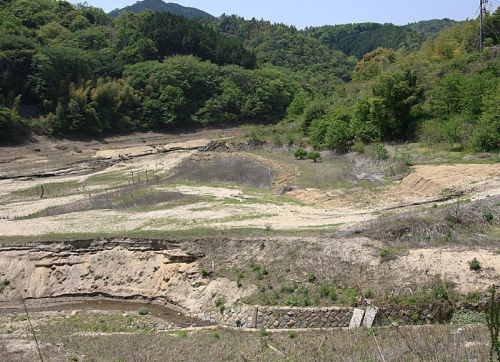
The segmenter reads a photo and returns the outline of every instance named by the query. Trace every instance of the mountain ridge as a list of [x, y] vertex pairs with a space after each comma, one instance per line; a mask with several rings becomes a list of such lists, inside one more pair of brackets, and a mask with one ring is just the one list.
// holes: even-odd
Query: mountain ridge
[[185, 7], [176, 3], [166, 3], [161, 0], [145, 0], [141, 1], [137, 1], [135, 4], [127, 6], [121, 9], [115, 9], [108, 14], [113, 17], [117, 17], [120, 13], [128, 11], [135, 13], [139, 13], [144, 10], [149, 9], [155, 11], [164, 11], [172, 13], [176, 15], [182, 15], [188, 18], [207, 18], [212, 20], [217, 18], [216, 17], [206, 12], [196, 8], [189, 7]]

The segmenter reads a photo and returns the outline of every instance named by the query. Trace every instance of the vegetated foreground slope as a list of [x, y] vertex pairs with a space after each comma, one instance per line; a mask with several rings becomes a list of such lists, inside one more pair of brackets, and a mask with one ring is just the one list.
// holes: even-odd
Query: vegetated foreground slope
[[[243, 304], [302, 306], [361, 305], [363, 301], [362, 294], [376, 305], [437, 303], [465, 301], [478, 305], [490, 285], [498, 280], [500, 257], [496, 243], [500, 198], [500, 167], [496, 164], [421, 165], [413, 167], [409, 175], [387, 186], [376, 182], [364, 184], [368, 174], [361, 169], [359, 155], [338, 156], [335, 162], [345, 161], [348, 180], [358, 179], [358, 186], [336, 189], [303, 187], [278, 195], [284, 185], [302, 185], [310, 165], [317, 175], [333, 167], [326, 156], [323, 162], [295, 160], [291, 152], [281, 149], [255, 150], [248, 142], [220, 141], [220, 135], [228, 138], [242, 132], [234, 128], [171, 136], [151, 133], [88, 142], [46, 141], [4, 150], [1, 163], [0, 226], [2, 243], [0, 249], [0, 306], [21, 308], [20, 298], [24, 298], [29, 308], [70, 297], [111, 298], [152, 302], [172, 307], [189, 315]], [[91, 314], [83, 312], [62, 317], [40, 313], [33, 316], [44, 337], [43, 351], [49, 354], [54, 343], [61, 343], [76, 354], [94, 355], [104, 350], [96, 344], [107, 336], [84, 342], [94, 345], [92, 352], [84, 352], [57, 334], [60, 328], [75, 341], [82, 336], [82, 329], [102, 333], [134, 328], [159, 329], [161, 323], [140, 321], [121, 314]], [[16, 319], [3, 324], [7, 351], [23, 349], [22, 356], [36, 348], [26, 346], [27, 333]], [[255, 186], [245, 184], [250, 178], [245, 171], [274, 177]], [[128, 348], [117, 348], [118, 336], [110, 344], [113, 356], [99, 358], [110, 361]], [[272, 342], [288, 354], [296, 354], [277, 339]], [[229, 337], [223, 331], [215, 331], [216, 339]], [[387, 345], [383, 352], [401, 356]], [[470, 269], [473, 259], [481, 266], [476, 270]], [[91, 327], [83, 327], [94, 318], [99, 318]], [[5, 334], [17, 330], [15, 337]], [[195, 340], [202, 340], [204, 331]]]

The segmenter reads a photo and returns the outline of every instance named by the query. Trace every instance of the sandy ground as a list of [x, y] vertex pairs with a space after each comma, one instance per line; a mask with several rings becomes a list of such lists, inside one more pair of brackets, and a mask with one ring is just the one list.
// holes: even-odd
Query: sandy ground
[[[0, 160], [0, 236], [31, 235], [58, 233], [116, 232], [122, 234], [134, 230], [184, 230], [196, 227], [229, 228], [249, 227], [267, 229], [296, 229], [350, 225], [376, 218], [380, 212], [397, 208], [401, 212], [411, 210], [417, 204], [435, 202], [451, 194], [477, 199], [500, 194], [500, 164], [421, 165], [413, 167], [411, 173], [401, 181], [369, 196], [370, 204], [361, 204], [359, 199], [364, 191], [354, 190], [332, 190], [327, 192], [315, 189], [296, 190], [281, 196], [264, 192], [253, 192], [237, 187], [175, 185], [158, 187], [159, 190], [173, 191], [202, 197], [201, 201], [143, 211], [115, 210], [95, 210], [31, 219], [13, 219], [51, 207], [65, 204], [89, 197], [77, 189], [73, 195], [43, 198], [23, 195], [20, 191], [43, 185], [49, 190], [51, 184], [73, 181], [80, 186], [91, 177], [98, 175], [123, 178], [123, 185], [130, 181], [131, 173], [140, 174], [147, 170], [165, 175], [174, 167], [197, 152], [196, 150], [218, 136], [230, 135], [232, 131], [214, 131], [210, 134], [168, 135], [149, 134], [131, 136], [127, 139], [115, 139], [73, 144], [67, 140], [62, 146], [42, 140], [35, 145], [2, 149]], [[500, 269], [500, 255], [489, 250], [463, 250], [440, 248], [436, 249], [414, 249], [406, 256], [398, 259], [394, 267], [412, 274], [440, 274], [457, 282], [463, 290], [481, 289], [497, 277]], [[278, 171], [273, 189], [288, 185], [296, 169], [267, 160], [266, 165]], [[484, 268], [481, 273], [471, 274], [467, 262], [478, 255]], [[356, 239], [343, 241], [343, 248], [353, 251], [359, 249]], [[36, 177], [36, 175], [58, 172], [54, 177]], [[241, 157], [254, 157], [247, 154]], [[102, 163], [93, 164], [97, 160]]]
[[[40, 173], [56, 174], [51, 177], [36, 177], [28, 174], [32, 171], [31, 165], [41, 162], [39, 152], [31, 150], [31, 145], [24, 146], [22, 159], [13, 158], [11, 149], [2, 150], [0, 169], [4, 176], [0, 181], [0, 236], [72, 232], [109, 232], [133, 230], [157, 230], [186, 229], [196, 227], [232, 228], [239, 227], [256, 227], [280, 229], [294, 229], [338, 225], [346, 225], [373, 219], [382, 211], [389, 209], [409, 209], [416, 203], [434, 202], [450, 194], [468, 195], [472, 200], [500, 194], [500, 164], [486, 164], [421, 165], [413, 167], [411, 173], [401, 181], [369, 196], [370, 203], [359, 203], [360, 198], [367, 198], [368, 191], [359, 189], [325, 191], [314, 189], [301, 189], [289, 192], [282, 196], [263, 194], [249, 194], [237, 187], [226, 188], [221, 187], [174, 186], [163, 190], [208, 197], [213, 201], [193, 203], [149, 211], [140, 212], [109, 210], [94, 210], [33, 219], [13, 220], [44, 209], [85, 199], [88, 195], [83, 190], [89, 178], [99, 176], [112, 178], [108, 185], [123, 186], [142, 177], [143, 183], [146, 175], [164, 175], [181, 162], [190, 157], [211, 140], [205, 134], [173, 137], [154, 134], [147, 134], [118, 140], [101, 141], [98, 148], [93, 141], [85, 148], [80, 144], [74, 145], [67, 142], [62, 146], [49, 145], [56, 153], [43, 156], [44, 168]], [[243, 153], [241, 157], [253, 157], [277, 171], [273, 187], [275, 191], [290, 183], [297, 171], [293, 166], [281, 164]], [[37, 190], [44, 185], [45, 190], [51, 190], [53, 184], [74, 182], [75, 191], [60, 196], [40, 198], [40, 191], [27, 197], [20, 192], [29, 189]], [[90, 170], [88, 164], [96, 160], [109, 162], [104, 166], [100, 163]], [[84, 189], [90, 193], [106, 186], [94, 185]], [[80, 149], [81, 153], [72, 152], [63, 157], [56, 152]], [[65, 164], [53, 163], [62, 157], [66, 160]], [[9, 178], [8, 174], [17, 174]]]

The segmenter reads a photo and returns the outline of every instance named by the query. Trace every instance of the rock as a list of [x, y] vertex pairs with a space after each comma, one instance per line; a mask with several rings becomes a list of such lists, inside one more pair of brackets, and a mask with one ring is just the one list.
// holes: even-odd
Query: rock
[[300, 188], [297, 186], [286, 186], [284, 187], [280, 190], [278, 194], [281, 195], [285, 194], [286, 192], [295, 191], [293, 190], [297, 190]]

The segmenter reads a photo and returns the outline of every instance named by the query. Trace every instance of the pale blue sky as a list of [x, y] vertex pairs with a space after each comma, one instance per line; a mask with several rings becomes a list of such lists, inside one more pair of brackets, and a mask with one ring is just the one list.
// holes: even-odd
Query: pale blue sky
[[[375, 0], [344, 1], [336, 0], [251, 0], [213, 0], [209, 1], [197, 0], [164, 0], [185, 6], [197, 8], [216, 16], [226, 13], [227, 15], [234, 14], [250, 19], [253, 17], [279, 23], [294, 25], [299, 29], [309, 26], [315, 26], [365, 22], [390, 23], [401, 25], [422, 20], [449, 18], [455, 20], [464, 20], [468, 18], [476, 18], [478, 14], [479, 0]], [[107, 13], [116, 8], [121, 8], [134, 4], [137, 0], [87, 0], [87, 4], [104, 9]], [[500, 0], [492, 0], [488, 3], [495, 9], [500, 5]], [[73, 3], [80, 2], [72, 0]]]

